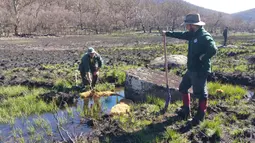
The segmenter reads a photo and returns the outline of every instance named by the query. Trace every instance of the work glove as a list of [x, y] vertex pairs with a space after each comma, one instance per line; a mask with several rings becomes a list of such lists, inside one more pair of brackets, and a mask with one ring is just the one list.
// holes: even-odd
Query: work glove
[[93, 75], [96, 76], [97, 75], [98, 76], [99, 75], [99, 71], [97, 71], [93, 72]]
[[96, 68], [96, 69], [93, 73], [94, 76], [97, 76], [95, 75], [99, 76], [99, 68]]
[[161, 36], [165, 36], [167, 31], [164, 30], [161, 32]]

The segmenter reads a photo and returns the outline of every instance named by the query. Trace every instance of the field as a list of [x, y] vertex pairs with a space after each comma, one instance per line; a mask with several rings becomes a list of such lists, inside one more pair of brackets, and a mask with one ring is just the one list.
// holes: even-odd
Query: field
[[[181, 105], [181, 101], [170, 104], [167, 113], [163, 115], [158, 112], [164, 105], [164, 100], [148, 96], [146, 103], [136, 103], [131, 106], [131, 111], [128, 115], [112, 116], [103, 115], [117, 102], [124, 97], [123, 88], [125, 80], [125, 70], [138, 67], [147, 67], [151, 60], [163, 55], [162, 37], [157, 34], [130, 33], [124, 34], [117, 33], [109, 35], [44, 37], [22, 38], [0, 38], [0, 130], [0, 142], [117, 142], [142, 142], [231, 142], [255, 142], [255, 117], [254, 113], [255, 107], [254, 91], [255, 83], [255, 35], [237, 35], [230, 37], [229, 46], [219, 48], [217, 55], [212, 60], [212, 73], [209, 78], [209, 106], [205, 122], [184, 132], [186, 122], [179, 119], [174, 112]], [[77, 70], [81, 57], [89, 46], [95, 47], [96, 51], [102, 55], [105, 65], [100, 73], [100, 77], [96, 87], [97, 91], [112, 90], [122, 95], [109, 98], [94, 99], [93, 101], [83, 100], [79, 98], [81, 79]], [[187, 43], [184, 41], [167, 38], [167, 53], [187, 55]], [[182, 76], [186, 69], [184, 66], [179, 68], [171, 68], [169, 72]], [[222, 42], [222, 37], [214, 37], [219, 47]], [[194, 114], [197, 103], [192, 99], [192, 113]], [[217, 92], [218, 88], [224, 92]]]

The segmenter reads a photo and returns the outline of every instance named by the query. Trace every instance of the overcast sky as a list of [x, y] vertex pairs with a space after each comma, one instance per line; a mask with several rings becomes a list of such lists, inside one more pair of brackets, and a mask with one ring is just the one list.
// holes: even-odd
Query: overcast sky
[[255, 0], [184, 0], [186, 1], [199, 6], [206, 8], [223, 12], [231, 14], [232, 13], [238, 12], [250, 9], [255, 8]]

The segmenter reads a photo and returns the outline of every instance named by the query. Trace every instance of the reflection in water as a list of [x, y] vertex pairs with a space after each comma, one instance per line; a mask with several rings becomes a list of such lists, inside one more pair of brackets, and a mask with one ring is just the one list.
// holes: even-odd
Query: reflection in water
[[104, 97], [98, 98], [97, 97], [91, 98], [86, 98], [84, 99], [84, 103], [83, 107], [84, 117], [94, 118], [98, 119], [102, 114], [106, 114], [110, 113], [111, 108], [119, 102], [119, 101], [124, 98], [120, 96], [106, 96], [108, 97]]
[[[5, 142], [17, 142], [17, 139], [24, 139], [24, 142], [38, 142], [42, 141], [47, 142], [51, 142], [54, 140], [61, 140], [57, 127], [57, 123], [54, 117], [53, 113], [46, 113], [39, 115], [32, 115], [28, 117], [22, 117], [16, 119], [14, 125], [6, 124], [0, 124], [0, 143]], [[97, 98], [80, 99], [76, 105], [65, 110], [61, 110], [57, 111], [58, 118], [62, 123], [62, 127], [70, 132], [70, 133], [78, 135], [82, 132], [87, 133], [92, 130], [82, 121], [87, 118], [99, 118], [101, 114], [109, 113], [111, 108], [122, 99], [124, 98], [124, 91], [121, 91], [116, 93], [122, 96], [113, 96]], [[67, 139], [66, 134], [62, 134], [66, 137]]]

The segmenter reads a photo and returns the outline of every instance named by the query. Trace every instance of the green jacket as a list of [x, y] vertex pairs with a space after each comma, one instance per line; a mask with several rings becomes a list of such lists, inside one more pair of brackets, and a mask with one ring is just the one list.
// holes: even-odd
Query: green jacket
[[[187, 66], [189, 71], [196, 72], [211, 72], [211, 60], [210, 62], [211, 57], [215, 55], [217, 50], [217, 48], [213, 39], [211, 35], [202, 27], [201, 28], [196, 31], [197, 32], [166, 32], [166, 36], [181, 39], [187, 40], [189, 41], [188, 46], [188, 57]], [[204, 56], [201, 61], [199, 58], [202, 54], [205, 54], [205, 56]]]
[[81, 62], [79, 66], [79, 71], [84, 72], [94, 72], [97, 68], [101, 68], [103, 63], [103, 61], [100, 55], [97, 52], [95, 55], [92, 59], [90, 59], [90, 55], [87, 53], [85, 53], [81, 60]]

